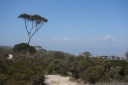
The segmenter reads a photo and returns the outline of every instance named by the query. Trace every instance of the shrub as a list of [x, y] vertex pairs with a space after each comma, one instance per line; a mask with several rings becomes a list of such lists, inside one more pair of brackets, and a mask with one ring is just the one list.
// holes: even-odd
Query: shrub
[[13, 50], [15, 53], [19, 53], [26, 54], [28, 51], [29, 54], [33, 54], [37, 52], [36, 51], [35, 47], [31, 46], [26, 43], [19, 43], [21, 44], [16, 44], [13, 49]]
[[125, 76], [128, 76], [128, 66], [126, 67], [124, 72]]
[[99, 81], [100, 81], [101, 77], [102, 79], [103, 73], [103, 67], [99, 66], [91, 66], [93, 67], [89, 67], [84, 73], [83, 71], [83, 79], [85, 82], [89, 82], [89, 83], [93, 84]]
[[22, 62], [17, 60], [13, 61], [7, 60], [0, 60], [0, 85], [11, 85], [9, 84], [14, 85], [30, 85], [31, 82], [32, 84], [33, 85], [44, 85], [44, 80], [45, 80], [42, 66], [39, 64], [34, 63], [36, 61], [32, 61], [34, 62], [32, 63], [29, 62], [25, 60], [24, 63], [22, 60]]
[[59, 51], [58, 51], [54, 53], [53, 57], [56, 59], [64, 59], [65, 57], [64, 53]]

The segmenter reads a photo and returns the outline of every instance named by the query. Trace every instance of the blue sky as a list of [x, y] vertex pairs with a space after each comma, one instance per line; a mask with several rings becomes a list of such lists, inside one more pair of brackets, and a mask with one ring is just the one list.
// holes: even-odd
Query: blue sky
[[32, 39], [31, 41], [31, 45], [39, 45], [43, 47], [48, 50], [58, 50], [75, 54], [78, 54], [85, 51], [89, 51], [90, 52], [94, 55], [119, 55], [121, 56], [127, 51], [128, 47], [128, 0], [0, 0], [0, 8], [1, 14], [0, 19], [0, 45], [4, 45], [13, 46], [16, 44], [23, 42], [27, 42], [28, 41], [27, 34], [24, 27], [24, 22], [20, 19], [17, 18], [17, 16], [23, 13], [34, 14], [38, 14], [48, 19], [48, 23], [44, 24], [44, 25]]

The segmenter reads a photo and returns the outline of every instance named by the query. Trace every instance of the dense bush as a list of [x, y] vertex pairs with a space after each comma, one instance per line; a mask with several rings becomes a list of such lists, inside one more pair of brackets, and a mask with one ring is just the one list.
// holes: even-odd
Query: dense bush
[[[22, 43], [14, 46], [14, 52], [18, 55], [15, 55], [19, 57], [12, 60], [8, 60], [2, 59], [0, 61], [0, 85], [43, 85], [44, 83], [44, 74], [58, 74], [66, 76], [70, 76], [75, 79], [80, 79], [88, 83], [105, 82], [117, 81], [121, 81], [128, 82], [128, 62], [125, 60], [109, 60], [101, 58], [95, 57], [89, 57], [81, 55], [82, 56], [76, 56], [68, 54], [63, 53], [65, 52], [55, 51], [47, 51], [43, 49], [40, 47], [39, 46], [35, 55], [34, 56], [36, 57], [31, 57], [19, 58], [24, 56], [26, 56], [26, 49], [30, 48], [28, 52], [31, 54], [35, 53], [35, 48], [28, 45], [24, 43]], [[20, 55], [22, 52], [24, 55]], [[34, 55], [30, 55], [28, 56], [32, 56]], [[0, 51], [3, 52], [3, 51], [4, 50]]]
[[64, 59], [65, 57], [64, 53], [59, 51], [58, 51], [54, 53], [53, 56], [55, 59]]
[[44, 76], [43, 69], [41, 65], [34, 64], [34, 63], [35, 62], [31, 63], [28, 61], [26, 61], [22, 62], [17, 60], [13, 61], [7, 60], [0, 60], [0, 85], [11, 85], [9, 84], [14, 85], [44, 85], [44, 78], [45, 80]]
[[33, 54], [37, 52], [36, 51], [35, 47], [31, 46], [26, 43], [19, 43], [21, 44], [16, 44], [13, 49], [13, 50], [15, 53], [19, 53], [26, 54], [28, 51], [29, 54]]
[[93, 84], [97, 82], [102, 78], [103, 74], [103, 67], [99, 66], [91, 66], [93, 67], [89, 67], [83, 74], [83, 80], [85, 81]]
[[128, 64], [127, 67], [125, 69], [125, 75], [127, 75], [128, 77]]
[[125, 81], [127, 79], [128, 81], [127, 70], [127, 65], [128, 63], [124, 60], [107, 60], [102, 58], [90, 57], [91, 58], [87, 57], [85, 57], [79, 56], [74, 58], [76, 59], [71, 62], [68, 62], [69, 66], [68, 64], [68, 68], [69, 70], [68, 71], [72, 73], [72, 77], [76, 79], [79, 78], [85, 81], [86, 82], [92, 83], [99, 82], [109, 82], [114, 80], [115, 82], [115, 80], [118, 81]]
[[46, 57], [45, 56], [42, 62], [46, 64], [44, 65], [48, 68], [45, 68], [45, 71], [49, 74], [55, 74], [68, 75], [76, 79], [81, 79], [85, 81], [86, 82], [92, 83], [101, 82], [110, 82], [114, 80], [115, 81], [125, 81], [127, 80], [128, 82], [127, 65], [127, 61], [123, 60], [109, 60], [101, 58], [93, 57], [76, 56], [67, 56], [62, 58], [58, 52], [56, 56], [54, 52], [51, 56], [51, 54]]

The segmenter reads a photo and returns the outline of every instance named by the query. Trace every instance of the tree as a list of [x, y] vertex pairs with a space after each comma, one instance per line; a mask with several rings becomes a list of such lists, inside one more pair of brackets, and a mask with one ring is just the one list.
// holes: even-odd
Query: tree
[[[42, 17], [38, 15], [32, 15], [26, 14], [22, 14], [18, 16], [18, 18], [23, 19], [25, 23], [25, 28], [27, 32], [28, 36], [28, 46], [30, 43], [31, 39], [34, 35], [43, 25], [43, 24], [47, 22], [48, 20], [43, 17]], [[31, 22], [31, 26], [29, 25]]]
[[91, 53], [89, 52], [84, 52], [80, 55], [87, 57], [87, 58], [91, 56]]
[[128, 60], [128, 50], [125, 54], [126, 59]]

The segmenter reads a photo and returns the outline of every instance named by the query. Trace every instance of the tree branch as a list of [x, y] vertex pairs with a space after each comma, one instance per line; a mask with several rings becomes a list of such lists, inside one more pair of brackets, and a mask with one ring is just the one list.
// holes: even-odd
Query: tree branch
[[34, 22], [32, 20], [32, 26], [30, 32], [31, 34], [32, 31], [35, 26], [34, 27]]
[[29, 37], [28, 25], [26, 20], [24, 19], [25, 24], [25, 28], [28, 34]]
[[30, 37], [31, 39], [34, 35], [42, 26], [38, 27], [37, 23], [36, 26], [35, 30], [31, 36]]

